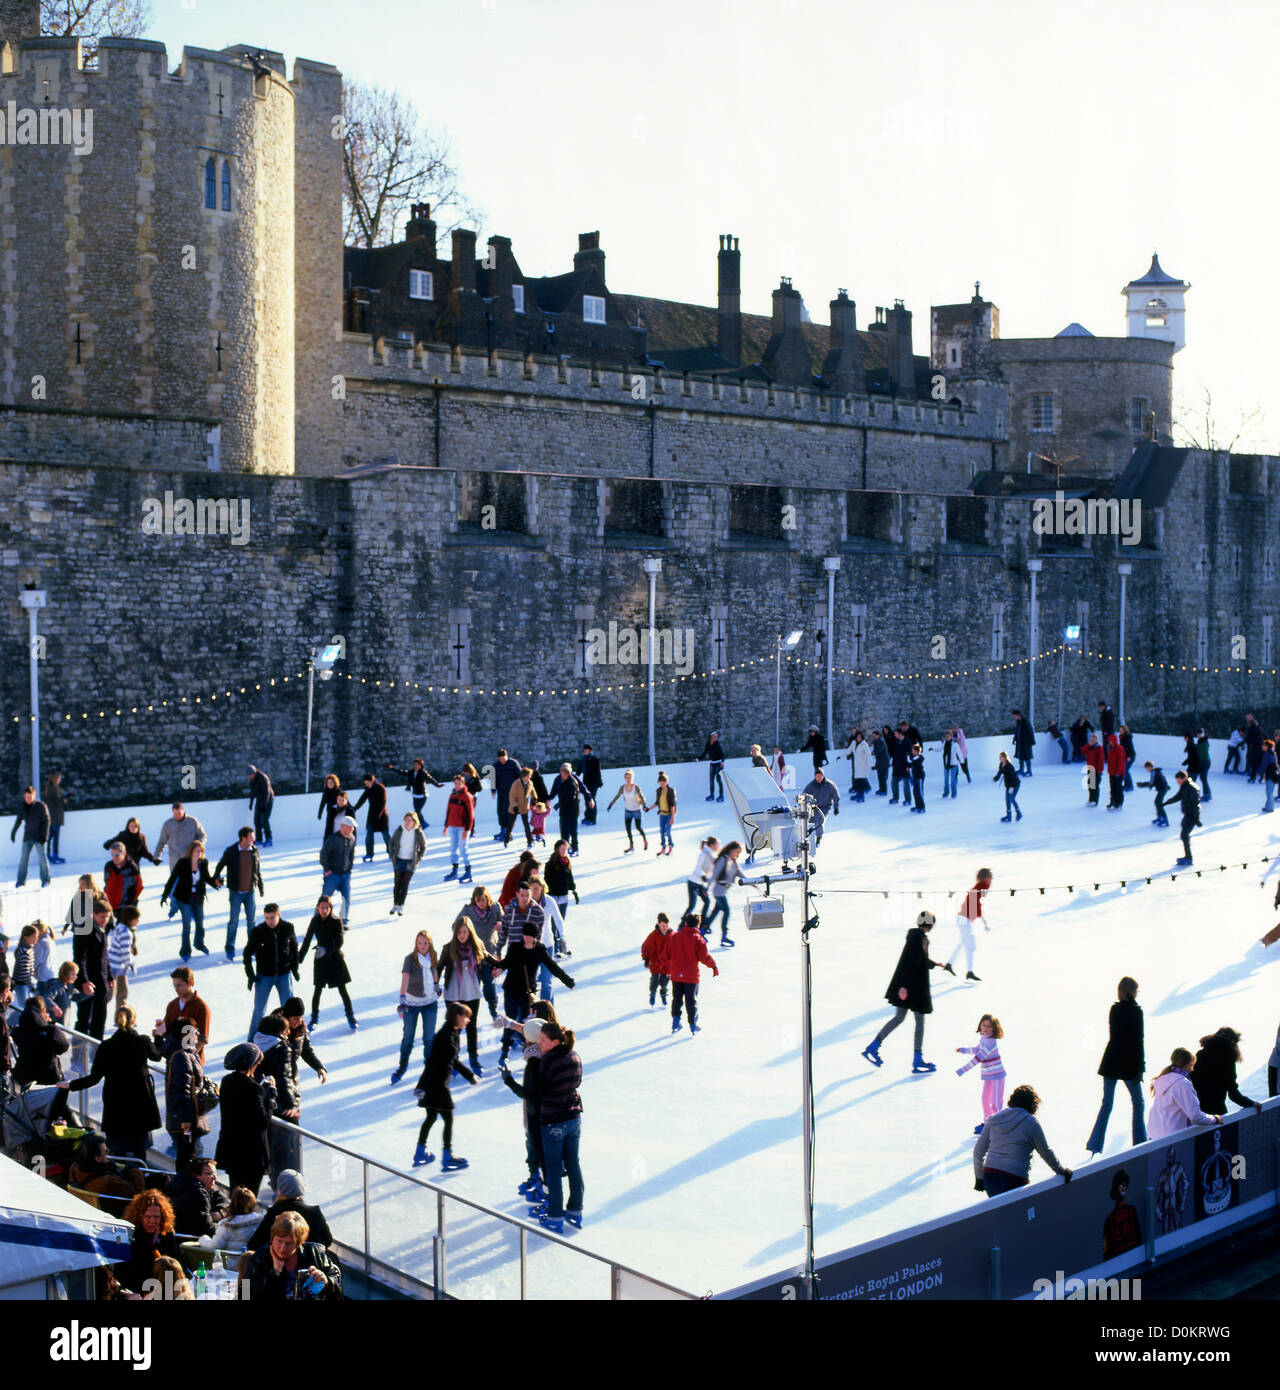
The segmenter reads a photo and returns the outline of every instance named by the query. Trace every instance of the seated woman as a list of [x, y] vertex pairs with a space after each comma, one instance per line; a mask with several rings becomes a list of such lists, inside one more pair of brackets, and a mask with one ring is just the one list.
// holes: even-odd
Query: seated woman
[[131, 1200], [122, 1218], [133, 1226], [130, 1259], [114, 1267], [113, 1273], [124, 1297], [138, 1299], [143, 1296], [145, 1282], [155, 1278], [156, 1257], [161, 1255], [178, 1259], [179, 1247], [174, 1232], [174, 1214], [168, 1199], [155, 1189], [146, 1189]]
[[284, 1212], [272, 1224], [269, 1244], [252, 1255], [241, 1283], [248, 1286], [246, 1293], [242, 1286], [240, 1296], [257, 1301], [280, 1301], [298, 1298], [332, 1300], [341, 1298], [341, 1271], [324, 1247], [309, 1241], [309, 1227], [304, 1218], [296, 1212]]
[[231, 1190], [227, 1213], [219, 1223], [212, 1239], [212, 1247], [216, 1250], [244, 1251], [248, 1246], [248, 1241], [260, 1225], [261, 1215], [256, 1196], [247, 1187], [239, 1186]]
[[142, 1296], [145, 1301], [194, 1301], [195, 1295], [181, 1265], [172, 1257], [161, 1255], [155, 1258], [153, 1274], [146, 1287]]
[[108, 1147], [104, 1136], [89, 1133], [79, 1142], [75, 1158], [68, 1172], [69, 1181], [73, 1186], [106, 1196], [132, 1198], [143, 1190], [144, 1174], [138, 1168], [120, 1168], [108, 1161]]
[[264, 1215], [248, 1242], [248, 1249], [256, 1251], [264, 1247], [269, 1240], [277, 1217], [289, 1211], [302, 1217], [318, 1242], [327, 1248], [333, 1245], [333, 1237], [320, 1207], [305, 1203], [306, 1185], [302, 1174], [287, 1168], [279, 1174], [276, 1200]]

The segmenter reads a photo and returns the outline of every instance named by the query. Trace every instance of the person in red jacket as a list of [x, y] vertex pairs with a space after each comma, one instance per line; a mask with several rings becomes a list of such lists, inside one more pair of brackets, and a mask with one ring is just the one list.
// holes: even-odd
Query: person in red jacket
[[681, 1031], [681, 1007], [683, 1002], [686, 1006], [691, 1033], [698, 1033], [696, 998], [700, 975], [699, 963], [709, 966], [718, 978], [719, 970], [708, 950], [700, 931], [701, 919], [699, 914], [691, 913], [682, 918], [679, 930], [667, 937], [659, 962], [659, 973], [670, 978], [672, 986], [672, 1033]]
[[503, 910], [514, 900], [520, 883], [531, 874], [538, 872], [541, 866], [529, 849], [522, 851], [519, 861], [505, 876], [498, 900]]
[[1097, 733], [1091, 733], [1085, 752], [1085, 761], [1087, 765], [1085, 776], [1088, 789], [1088, 804], [1095, 805], [1099, 804], [1100, 783], [1105, 767], [1105, 751], [1099, 742]]
[[114, 910], [118, 912], [122, 906], [132, 906], [137, 903], [143, 886], [138, 865], [128, 856], [124, 845], [118, 841], [111, 844], [111, 858], [104, 866], [104, 893]]
[[460, 855], [465, 869], [460, 882], [472, 882], [472, 870], [467, 849], [467, 839], [474, 833], [475, 819], [475, 799], [467, 789], [462, 774], [458, 773], [453, 776], [453, 787], [448, 800], [445, 822], [444, 833], [450, 840], [452, 864], [452, 869], [445, 881], [457, 878]]
[[641, 952], [642, 959], [650, 971], [649, 988], [649, 1003], [651, 1007], [655, 1004], [657, 995], [660, 989], [663, 1006], [667, 1005], [669, 977], [661, 971], [661, 958], [672, 930], [666, 913], [658, 913], [656, 925], [642, 943]]
[[1127, 768], [1126, 755], [1117, 735], [1111, 734], [1107, 738], [1106, 765], [1109, 779], [1110, 797], [1107, 809], [1122, 809], [1124, 796], [1123, 784]]

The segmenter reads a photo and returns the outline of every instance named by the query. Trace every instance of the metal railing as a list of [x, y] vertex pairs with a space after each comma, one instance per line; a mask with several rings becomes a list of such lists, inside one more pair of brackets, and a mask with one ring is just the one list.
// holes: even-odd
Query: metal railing
[[[700, 1297], [525, 1220], [508, 1215], [415, 1174], [407, 1173], [273, 1116], [273, 1130], [288, 1134], [297, 1154], [297, 1168], [307, 1176], [307, 1202], [321, 1207], [335, 1238], [335, 1254], [350, 1267], [362, 1269], [367, 1279], [409, 1296], [428, 1299], [599, 1300], [652, 1299], [692, 1300]], [[83, 1074], [90, 1070], [98, 1040], [63, 1026], [73, 1046], [66, 1058]], [[101, 1127], [101, 1091], [98, 1085], [70, 1094], [71, 1107], [80, 1117]], [[207, 1114], [211, 1133], [202, 1140], [202, 1152], [212, 1155], [220, 1128], [220, 1108]], [[162, 1097], [164, 1067], [152, 1063]], [[161, 1167], [167, 1155], [154, 1149], [150, 1161]]]

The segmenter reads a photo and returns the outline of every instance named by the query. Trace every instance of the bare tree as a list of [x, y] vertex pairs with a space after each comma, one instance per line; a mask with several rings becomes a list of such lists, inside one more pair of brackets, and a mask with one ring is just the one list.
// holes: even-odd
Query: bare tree
[[1181, 436], [1180, 443], [1182, 447], [1218, 452], [1231, 451], [1242, 438], [1261, 425], [1265, 417], [1262, 407], [1256, 407], [1249, 411], [1240, 410], [1234, 427], [1222, 423], [1215, 414], [1211, 391], [1206, 387], [1203, 391], [1203, 403], [1193, 410], [1181, 411], [1174, 427]]
[[41, 0], [41, 26], [43, 34], [59, 37], [141, 37], [153, 21], [150, 6], [145, 0]]
[[344, 89], [343, 113], [344, 201], [344, 233], [347, 244], [370, 247], [388, 244], [395, 238], [396, 226], [413, 202], [430, 202], [439, 235], [446, 235], [460, 225], [478, 228], [482, 214], [461, 191], [460, 178], [446, 133], [423, 124], [414, 106], [392, 90], [350, 82]]

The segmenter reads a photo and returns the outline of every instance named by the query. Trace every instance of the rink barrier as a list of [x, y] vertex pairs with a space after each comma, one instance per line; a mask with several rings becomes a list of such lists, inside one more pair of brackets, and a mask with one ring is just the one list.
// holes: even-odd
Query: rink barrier
[[[995, 1198], [978, 1198], [972, 1207], [817, 1260], [818, 1299], [836, 1301], [1091, 1299], [1140, 1299], [1142, 1275], [1153, 1268], [1220, 1240], [1228, 1232], [1264, 1221], [1280, 1209], [1280, 1099], [1272, 1099], [1257, 1113], [1251, 1109], [1233, 1112], [1222, 1126], [1200, 1126], [1080, 1166], [1068, 1184], [1055, 1176]], [[803, 1267], [798, 1266], [715, 1295], [716, 1299], [803, 1299]], [[1113, 1181], [1123, 1170], [1129, 1177], [1124, 1199], [1112, 1199]]]
[[[647, 1300], [696, 1300], [701, 1297], [582, 1246], [577, 1240], [558, 1236], [541, 1226], [508, 1215], [415, 1174], [405, 1172], [273, 1116], [273, 1132], [289, 1135], [303, 1160], [297, 1165], [307, 1178], [307, 1202], [321, 1207], [334, 1234], [334, 1252], [345, 1267], [362, 1269], [366, 1279], [406, 1297], [421, 1299], [531, 1299], [530, 1265], [548, 1264], [541, 1287], [554, 1290], [553, 1297], [604, 1301]], [[99, 1040], [59, 1024], [73, 1045], [66, 1057], [82, 1075], [89, 1071]], [[491, 1277], [467, 1276], [465, 1263], [460, 1278], [450, 1279], [451, 1227], [459, 1227], [454, 1245], [460, 1253], [490, 1262]], [[73, 1113], [101, 1128], [101, 1085], [69, 1094]], [[392, 1213], [393, 1230], [380, 1236], [376, 1228], [377, 1202], [395, 1203], [398, 1197], [400, 1207], [419, 1217], [429, 1209], [433, 1218], [417, 1226]], [[211, 1132], [201, 1140], [203, 1154], [213, 1156], [220, 1128], [220, 1107], [207, 1114]], [[377, 1251], [379, 1239], [402, 1250], [421, 1242], [416, 1269], [413, 1254], [397, 1260]], [[166, 1150], [151, 1148], [148, 1166], [172, 1172], [174, 1159]], [[494, 1264], [494, 1231], [507, 1238], [510, 1258]], [[164, 1066], [151, 1063], [161, 1101], [163, 1097]], [[395, 1190], [376, 1195], [373, 1188], [378, 1185]], [[355, 1183], [352, 1165], [359, 1165], [359, 1182]], [[608, 1278], [592, 1283], [595, 1272]]]

